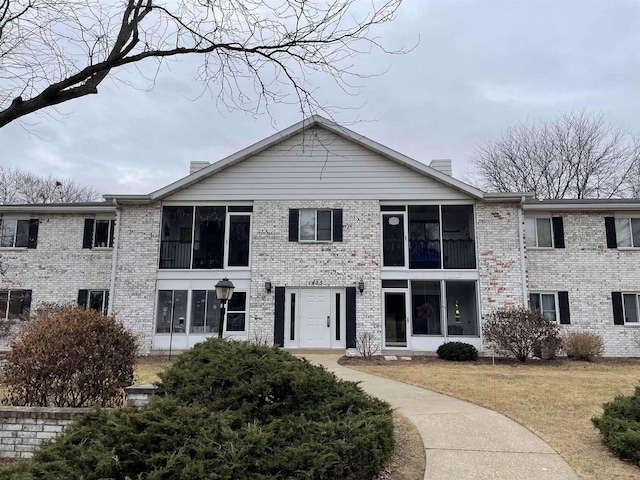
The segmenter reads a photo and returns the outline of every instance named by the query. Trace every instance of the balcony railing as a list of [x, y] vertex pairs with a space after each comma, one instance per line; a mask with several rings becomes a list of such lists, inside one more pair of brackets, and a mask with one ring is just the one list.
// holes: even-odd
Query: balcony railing
[[[191, 242], [184, 242], [177, 240], [163, 240], [161, 243], [159, 269], [188, 269], [192, 268], [191, 261], [192, 246]], [[223, 246], [220, 242], [214, 241], [196, 241], [193, 245], [193, 269], [219, 269], [223, 268]]]
[[[476, 269], [475, 247], [475, 243], [473, 239], [466, 240], [433, 240], [429, 241], [423, 240], [411, 240], [409, 243], [409, 269], [438, 269], [442, 268], [440, 250], [442, 244], [443, 251], [444, 269]], [[385, 241], [384, 248], [384, 253], [387, 258], [394, 258], [404, 256], [400, 253], [404, 248], [404, 241]]]

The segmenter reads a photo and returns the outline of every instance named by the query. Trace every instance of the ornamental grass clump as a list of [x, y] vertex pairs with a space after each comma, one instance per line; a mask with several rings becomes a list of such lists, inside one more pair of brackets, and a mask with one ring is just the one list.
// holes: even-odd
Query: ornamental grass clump
[[138, 346], [136, 337], [112, 316], [106, 316], [97, 311], [76, 306], [48, 305], [38, 310], [35, 320], [27, 322], [10, 345], [11, 349], [6, 356], [7, 363], [2, 370], [2, 382], [7, 390], [6, 403], [18, 406], [51, 407], [84, 407], [93, 406], [110, 407], [120, 405], [123, 399], [123, 388], [132, 384]]
[[211, 339], [183, 354], [161, 377], [159, 392], [145, 408], [130, 408], [113, 411], [96, 410], [85, 416], [54, 441], [38, 449], [32, 458], [0, 473], [0, 479], [92, 479], [111, 478], [251, 480], [302, 479], [337, 480], [366, 480], [377, 476], [393, 449], [393, 425], [390, 407], [385, 403], [363, 393], [355, 383], [337, 380], [333, 374], [276, 348], [215, 339]]

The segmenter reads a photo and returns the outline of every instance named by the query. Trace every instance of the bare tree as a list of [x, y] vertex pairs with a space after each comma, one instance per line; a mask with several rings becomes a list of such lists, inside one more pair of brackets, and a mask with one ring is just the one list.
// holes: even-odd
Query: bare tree
[[507, 192], [534, 192], [538, 198], [607, 198], [640, 197], [640, 137], [628, 133], [608, 120], [607, 115], [581, 112], [560, 115], [553, 120], [519, 123], [508, 129], [500, 139], [488, 142], [478, 147], [472, 160], [481, 176], [480, 186], [488, 191]]
[[0, 166], [0, 204], [6, 205], [11, 204], [63, 203], [69, 203], [84, 202], [100, 200], [100, 194], [92, 187], [79, 184], [75, 180], [67, 178], [56, 178], [52, 176], [42, 177], [30, 172], [10, 167]]
[[326, 74], [348, 91], [352, 91], [351, 76], [360, 76], [353, 68], [353, 57], [381, 46], [370, 34], [371, 28], [392, 20], [402, 0], [217, 0], [163, 2], [150, 0], [0, 0], [0, 127], [31, 113], [97, 92], [100, 84], [123, 67], [150, 59], [159, 68], [166, 59], [197, 53], [203, 59], [197, 77], [226, 107], [248, 111], [268, 110], [272, 102], [294, 102], [305, 112], [325, 109], [314, 97], [309, 76], [319, 73]]

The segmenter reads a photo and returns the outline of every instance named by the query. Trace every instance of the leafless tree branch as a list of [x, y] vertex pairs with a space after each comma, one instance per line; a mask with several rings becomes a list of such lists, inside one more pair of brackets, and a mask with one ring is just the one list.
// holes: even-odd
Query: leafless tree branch
[[0, 0], [0, 128], [27, 115], [70, 100], [97, 93], [99, 85], [121, 67], [153, 59], [161, 65], [167, 59], [193, 54], [203, 57], [198, 77], [208, 89], [216, 88], [218, 100], [228, 108], [256, 112], [274, 102], [291, 101], [298, 104], [303, 112], [311, 113], [324, 108], [315, 98], [308, 78], [313, 72], [329, 75], [341, 88], [351, 91], [349, 76], [363, 76], [355, 71], [352, 58], [375, 48], [387, 51], [370, 32], [372, 28], [392, 20], [402, 0], [211, 0], [162, 2], [151, 0], [102, 1], [94, 0]]
[[508, 129], [500, 139], [484, 143], [477, 148], [473, 161], [481, 177], [480, 186], [488, 191], [507, 192], [534, 192], [538, 198], [640, 198], [640, 137], [626, 132], [618, 126], [609, 122], [607, 115], [583, 112], [564, 114], [552, 120], [520, 123]]

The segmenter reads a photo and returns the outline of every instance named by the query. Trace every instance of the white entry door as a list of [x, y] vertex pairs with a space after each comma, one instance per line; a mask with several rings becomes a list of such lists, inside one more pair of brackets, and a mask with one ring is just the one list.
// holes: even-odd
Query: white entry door
[[303, 348], [342, 349], [346, 348], [346, 297], [344, 288], [287, 288], [285, 306], [284, 348]]
[[331, 343], [331, 319], [332, 315], [331, 300], [331, 289], [300, 289], [300, 342], [299, 344], [301, 348], [329, 348]]

